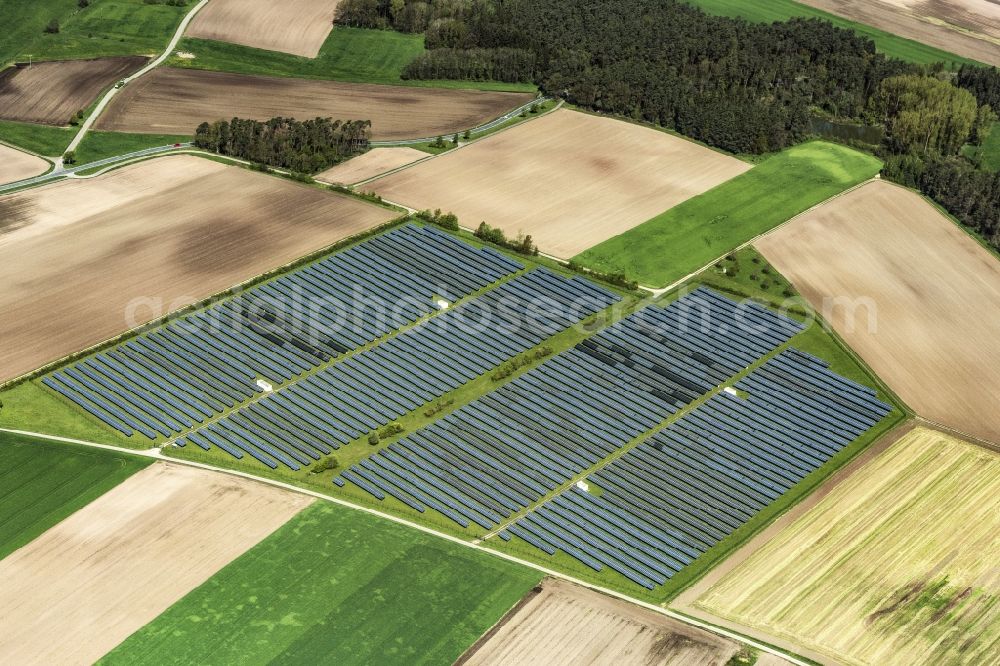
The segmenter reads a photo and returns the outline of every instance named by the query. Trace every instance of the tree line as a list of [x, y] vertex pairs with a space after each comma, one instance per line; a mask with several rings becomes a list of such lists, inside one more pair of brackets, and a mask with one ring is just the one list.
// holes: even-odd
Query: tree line
[[297, 173], [310, 174], [321, 171], [369, 148], [371, 122], [366, 120], [334, 120], [330, 118], [320, 118], [304, 121], [280, 117], [262, 121], [234, 117], [230, 121], [203, 122], [196, 128], [194, 145], [205, 150], [261, 164], [287, 169]]
[[996, 245], [997, 209], [1000, 204], [996, 178], [959, 155], [964, 143], [982, 144], [997, 118], [993, 110], [1000, 108], [1000, 71], [966, 64], [956, 73], [946, 71], [944, 65], [921, 66], [877, 54], [873, 41], [819, 19], [792, 19], [767, 25], [711, 15], [678, 0], [472, 0], [344, 0], [338, 8], [338, 23], [424, 33], [427, 50], [404, 70], [407, 78], [490, 79], [533, 82], [545, 92], [589, 109], [657, 124], [734, 153], [762, 153], [784, 149], [811, 136], [810, 118], [816, 115], [883, 126], [885, 138], [877, 153], [887, 162], [883, 176], [920, 189]]

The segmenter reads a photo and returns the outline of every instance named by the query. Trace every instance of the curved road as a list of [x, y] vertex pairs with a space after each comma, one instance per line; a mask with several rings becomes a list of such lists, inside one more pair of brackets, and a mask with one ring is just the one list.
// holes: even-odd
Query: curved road
[[[190, 22], [199, 11], [207, 4], [208, 0], [202, 0], [185, 15], [164, 51], [156, 58], [148, 63], [144, 67], [123, 80], [126, 85], [156, 68], [168, 58], [176, 46]], [[104, 96], [81, 126], [78, 132], [64, 152], [75, 150], [94, 122], [101, 114], [107, 105], [121, 88], [116, 86], [111, 88]], [[62, 167], [61, 158], [56, 165], [56, 172]]]
[[[52, 171], [35, 177], [0, 185], [0, 194], [23, 188], [36, 186], [71, 176], [79, 172], [129, 161], [139, 158], [191, 148], [192, 144], [188, 142], [178, 145], [168, 145], [145, 149], [67, 168], [59, 160]], [[524, 104], [493, 120], [469, 130], [470, 134], [474, 136], [488, 132], [520, 115], [522, 111], [528, 109], [534, 104], [539, 104], [553, 98], [541, 97]], [[391, 141], [372, 141], [370, 146], [377, 147], [404, 146], [434, 141], [436, 137]], [[101, 108], [110, 98], [117, 89], [112, 89], [98, 106], [85, 124], [89, 126]], [[133, 79], [140, 75], [150, 67], [151, 63], [147, 67], [133, 75]], [[166, 54], [170, 52], [178, 37], [179, 33], [172, 42]], [[74, 142], [81, 138], [84, 129], [82, 128]], [[208, 1], [202, 0], [199, 7]], [[187, 16], [192, 16], [193, 12]]]

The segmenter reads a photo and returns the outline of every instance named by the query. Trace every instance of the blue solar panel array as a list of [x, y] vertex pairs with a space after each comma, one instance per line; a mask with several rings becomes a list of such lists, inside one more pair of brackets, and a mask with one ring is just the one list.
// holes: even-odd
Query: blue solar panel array
[[476, 248], [433, 228], [408, 225], [373, 238], [227, 300], [55, 372], [41, 381], [126, 436], [137, 432], [151, 438], [176, 434], [253, 397], [262, 391], [256, 381], [262, 378], [273, 384], [284, 382], [349, 350], [362, 346], [439, 309], [438, 297], [452, 302], [475, 292], [524, 267], [490, 248]]
[[650, 590], [666, 581], [885, 417], [891, 408], [877, 399], [874, 391], [833, 374], [824, 361], [790, 348], [739, 382], [736, 388], [749, 394], [744, 398], [723, 391], [587, 479], [604, 492], [599, 496], [574, 487], [523, 517], [499, 536], [508, 541], [512, 534], [551, 554], [560, 549], [596, 571], [607, 567]]
[[[783, 343], [801, 328], [798, 324], [756, 306], [750, 309], [754, 335], [740, 324], [744, 315], [736, 304], [707, 290], [699, 290], [665, 308], [647, 307], [505, 385], [348, 469], [333, 481], [342, 486], [349, 481], [379, 499], [392, 496], [416, 510], [435, 509], [464, 527], [472, 523], [490, 529], [523, 509], [659, 423], [683, 406]], [[690, 320], [694, 312], [699, 314], [697, 326]]]
[[302, 380], [177, 440], [182, 445], [191, 442], [207, 450], [215, 446], [241, 459], [244, 453], [274, 469], [280, 464], [295, 470], [427, 403], [481, 375], [510, 358], [533, 347], [580, 320], [613, 304], [619, 297], [580, 278], [567, 279], [544, 269], [537, 269], [502, 284], [483, 295]]

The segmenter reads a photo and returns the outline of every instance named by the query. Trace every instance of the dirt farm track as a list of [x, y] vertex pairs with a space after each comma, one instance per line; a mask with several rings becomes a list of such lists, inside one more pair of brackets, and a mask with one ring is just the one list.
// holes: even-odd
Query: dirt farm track
[[0, 219], [8, 226], [0, 236], [0, 313], [0, 381], [13, 378], [42, 365], [112, 337], [132, 326], [205, 298], [252, 277], [395, 217], [395, 212], [360, 201], [201, 158], [181, 155], [141, 162], [89, 180], [70, 180], [0, 198]]
[[266, 50], [284, 52], [315, 59], [332, 27], [335, 10], [339, 0], [283, 0], [279, 3], [272, 0], [212, 0], [194, 19], [186, 32], [186, 36], [229, 42]]
[[147, 57], [116, 57], [90, 60], [56, 61], [36, 63], [26, 68], [12, 67], [0, 72], [0, 119], [39, 123], [62, 126], [67, 125], [77, 111], [87, 108], [103, 89], [110, 87], [118, 80], [136, 71], [146, 63]]
[[825, 204], [756, 243], [758, 249], [832, 325], [845, 340], [905, 402], [921, 416], [964, 433], [1000, 444], [1000, 262], [917, 194], [886, 182], [873, 182]]
[[501, 228], [511, 238], [522, 232], [531, 236], [543, 252], [567, 259], [602, 241], [619, 234], [712, 187], [750, 169], [749, 164], [657, 130], [621, 121], [561, 109], [377, 180], [365, 186], [387, 199], [418, 209], [439, 208], [454, 212], [464, 226], [473, 227], [483, 221]]
[[91, 664], [235, 558], [264, 538], [313, 501], [309, 498], [234, 477], [167, 463], [157, 463], [139, 472], [0, 562], [2, 586], [0, 664]]
[[545, 579], [542, 592], [532, 597], [503, 622], [496, 631], [472, 648], [457, 662], [465, 666], [544, 664], [554, 666], [582, 664], [615, 664], [623, 666], [638, 666], [648, 664], [670, 664], [674, 666], [723, 666], [740, 648], [736, 643], [620, 600], [557, 579]]
[[121, 90], [98, 122], [97, 129], [146, 133], [193, 134], [199, 122], [240, 117], [264, 120], [277, 116], [302, 118], [328, 117], [344, 120], [372, 120], [372, 139], [390, 140], [426, 137], [452, 133], [480, 125], [531, 100], [532, 94], [423, 88], [256, 76], [172, 68], [159, 68]]

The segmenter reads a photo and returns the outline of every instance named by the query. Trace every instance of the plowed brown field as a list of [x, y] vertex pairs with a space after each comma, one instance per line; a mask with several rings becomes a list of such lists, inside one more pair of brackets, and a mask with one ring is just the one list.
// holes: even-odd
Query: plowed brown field
[[800, 0], [805, 4], [953, 53], [1000, 67], [1000, 3], [992, 0]]
[[614, 664], [625, 666], [668, 663], [674, 666], [723, 666], [739, 649], [739, 644], [631, 604], [563, 581], [548, 579], [543, 582], [543, 591], [529, 600], [493, 634], [470, 650], [459, 662], [470, 665], [500, 665], [545, 664], [549, 665]]
[[917, 194], [886, 182], [874, 182], [819, 207], [756, 243], [758, 249], [832, 324], [835, 329], [896, 393], [920, 415], [961, 432], [1000, 443], [1000, 262]]
[[305, 119], [327, 117], [344, 120], [372, 120], [372, 138], [384, 140], [419, 138], [453, 133], [477, 126], [502, 115], [507, 111], [530, 101], [532, 95], [525, 93], [493, 92], [423, 88], [256, 76], [196, 70], [159, 68], [122, 89], [97, 123], [99, 129], [146, 133], [191, 134], [200, 122], [239, 117], [264, 120], [277, 116]]
[[333, 26], [333, 20], [338, 0], [243, 0], [212, 0], [195, 18], [185, 32], [185, 36], [224, 41], [274, 51], [284, 52], [311, 58], [315, 58]]
[[0, 119], [30, 122], [62, 126], [67, 125], [77, 112], [89, 106], [103, 89], [108, 88], [120, 79], [136, 71], [146, 63], [146, 57], [115, 57], [90, 60], [55, 61], [37, 63], [25, 68], [12, 67], [0, 73]]
[[230, 476], [169, 463], [157, 463], [139, 472], [0, 562], [3, 602], [0, 606], [0, 664], [91, 664], [307, 506], [311, 498]]
[[[49, 165], [46, 161], [40, 158], [5, 145], [0, 144], [0, 184], [3, 184], [31, 177], [45, 172]], [[3, 233], [4, 221], [0, 218], [0, 233]]]
[[438, 208], [456, 213], [464, 226], [475, 227], [482, 221], [501, 228], [510, 238], [522, 232], [531, 235], [542, 251], [565, 259], [642, 223], [681, 202], [748, 170], [751, 165], [663, 132], [629, 123], [567, 110], [559, 110], [365, 185], [385, 198], [417, 209]]
[[173, 156], [138, 163], [90, 180], [73, 180], [0, 198], [0, 218], [9, 224], [0, 237], [0, 382], [117, 335], [129, 327], [161, 316], [356, 233], [384, 223], [396, 215], [392, 211], [255, 172], [191, 156]]

